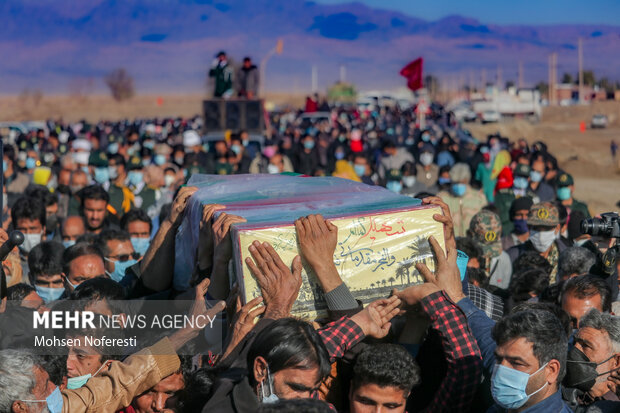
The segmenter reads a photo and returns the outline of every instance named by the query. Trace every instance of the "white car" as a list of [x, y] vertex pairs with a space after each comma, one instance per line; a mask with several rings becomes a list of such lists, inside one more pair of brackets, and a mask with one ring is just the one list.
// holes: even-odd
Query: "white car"
[[486, 110], [481, 113], [480, 118], [482, 123], [492, 123], [499, 122], [501, 118], [501, 114], [497, 111], [493, 110]]
[[608, 125], [608, 119], [606, 115], [600, 114], [596, 114], [592, 117], [591, 124], [591, 128], [606, 128]]

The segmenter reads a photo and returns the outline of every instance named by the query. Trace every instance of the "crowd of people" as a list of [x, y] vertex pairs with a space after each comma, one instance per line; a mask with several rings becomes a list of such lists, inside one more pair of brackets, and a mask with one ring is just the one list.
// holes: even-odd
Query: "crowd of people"
[[[433, 104], [428, 127], [419, 129], [414, 110], [391, 107], [359, 109], [331, 108], [329, 118], [303, 118], [295, 111], [272, 112], [264, 143], [255, 141], [243, 130], [214, 143], [201, 140], [201, 119], [158, 119], [100, 123], [49, 121], [46, 128], [23, 135], [4, 136], [2, 244], [14, 229], [23, 232], [25, 241], [4, 260], [0, 310], [0, 413], [37, 412], [352, 412], [620, 412], [620, 319], [612, 314], [618, 311], [618, 261], [609, 258], [617, 240], [608, 233], [584, 234], [580, 223], [592, 215], [586, 204], [574, 198], [575, 181], [558, 163], [543, 142], [512, 141], [497, 134], [478, 140], [462, 128], [438, 105]], [[291, 309], [302, 283], [299, 257], [288, 267], [269, 244], [252, 243], [247, 262], [263, 296], [244, 304], [229, 279], [230, 226], [245, 219], [227, 213], [222, 205], [204, 205], [190, 291], [174, 290], [175, 235], [196, 188], [186, 183], [196, 173], [218, 174], [283, 173], [338, 177], [377, 186], [440, 206], [444, 214], [433, 217], [444, 226], [445, 246], [428, 239], [435, 256], [435, 271], [419, 263], [416, 268], [426, 281], [365, 305], [355, 299], [340, 277], [332, 259], [339, 238], [336, 226], [320, 215], [301, 217], [295, 222], [301, 259], [316, 273], [329, 309], [329, 319], [312, 323], [291, 317]], [[33, 315], [57, 309], [87, 310], [107, 316], [123, 315], [151, 299], [171, 301], [193, 299], [192, 314], [220, 318], [223, 338], [220, 351], [197, 352], [193, 343], [205, 335], [198, 326], [186, 326], [128, 354], [109, 354], [96, 347], [65, 347], [41, 356], [27, 347]], [[85, 336], [88, 331], [78, 329], [66, 333], [71, 337]], [[225, 56], [218, 56], [217, 69], [225, 73]]]

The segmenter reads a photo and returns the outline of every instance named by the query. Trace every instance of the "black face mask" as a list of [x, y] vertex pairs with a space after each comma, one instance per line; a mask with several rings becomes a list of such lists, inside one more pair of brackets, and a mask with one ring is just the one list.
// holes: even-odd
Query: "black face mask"
[[46, 218], [46, 234], [50, 234], [54, 232], [57, 228], [58, 222], [58, 218], [56, 214], [53, 214]]
[[595, 385], [597, 377], [607, 374], [616, 369], [599, 374], [596, 370], [597, 366], [606, 362], [613, 357], [613, 355], [600, 363], [596, 363], [589, 360], [585, 354], [574, 346], [568, 353], [566, 375], [563, 381], [564, 385], [569, 388], [575, 388], [584, 392], [588, 392]]

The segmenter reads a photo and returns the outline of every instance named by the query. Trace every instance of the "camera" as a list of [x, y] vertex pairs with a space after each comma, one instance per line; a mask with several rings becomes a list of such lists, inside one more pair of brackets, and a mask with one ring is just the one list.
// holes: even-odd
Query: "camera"
[[592, 236], [598, 236], [608, 238], [620, 238], [620, 217], [617, 213], [610, 212], [601, 214], [601, 218], [596, 218], [586, 219], [581, 222], [581, 232], [584, 234], [588, 234]]

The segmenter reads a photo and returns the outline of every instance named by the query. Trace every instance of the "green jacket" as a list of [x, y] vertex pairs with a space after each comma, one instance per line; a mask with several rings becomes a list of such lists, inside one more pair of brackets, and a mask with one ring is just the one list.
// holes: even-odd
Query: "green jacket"
[[214, 97], [222, 97], [228, 90], [232, 89], [233, 81], [233, 70], [228, 62], [225, 66], [217, 65], [211, 68], [209, 72], [209, 76], [215, 78], [215, 84]]
[[584, 214], [586, 218], [591, 218], [591, 215], [588, 208], [587, 204], [583, 202], [577, 200], [573, 198], [573, 200], [572, 205], [568, 206], [567, 209], [570, 209], [569, 213], [573, 211], [580, 211]]

